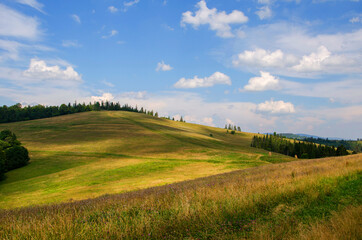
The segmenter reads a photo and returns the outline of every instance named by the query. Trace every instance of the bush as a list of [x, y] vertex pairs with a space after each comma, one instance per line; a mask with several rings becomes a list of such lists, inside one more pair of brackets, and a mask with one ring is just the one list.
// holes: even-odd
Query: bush
[[5, 165], [5, 160], [6, 160], [4, 151], [0, 150], [0, 180], [3, 180], [5, 176], [4, 175], [6, 170]]
[[233, 130], [232, 129], [231, 134], [235, 134], [235, 130]]
[[9, 148], [5, 150], [5, 157], [6, 155], [5, 166], [6, 170], [9, 171], [27, 165], [28, 161], [30, 160], [29, 155], [27, 149], [21, 146], [16, 145], [14, 146]]

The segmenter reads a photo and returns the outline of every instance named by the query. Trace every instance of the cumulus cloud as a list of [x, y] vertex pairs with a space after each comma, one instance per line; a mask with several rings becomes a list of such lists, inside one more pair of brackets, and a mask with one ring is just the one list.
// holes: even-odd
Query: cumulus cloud
[[36, 0], [16, 0], [17, 2], [22, 4], [27, 5], [43, 13], [44, 13], [43, 11], [43, 7], [44, 5], [40, 3]]
[[190, 79], [181, 78], [179, 81], [174, 84], [174, 87], [179, 88], [190, 88], [207, 87], [211, 87], [217, 84], [220, 84], [231, 85], [231, 82], [230, 77], [220, 72], [216, 72], [209, 77], [199, 78], [196, 75], [194, 78]]
[[91, 101], [94, 102], [102, 102], [111, 101], [115, 98], [114, 97], [111, 93], [103, 93], [102, 96], [91, 96]]
[[277, 90], [281, 88], [279, 79], [274, 76], [273, 76], [268, 72], [266, 72], [260, 71], [260, 77], [256, 77], [250, 78], [248, 84], [244, 86], [244, 90], [251, 91], [258, 91], [273, 90]]
[[331, 54], [325, 46], [320, 46], [317, 51], [318, 52], [314, 52], [307, 56], [302, 56], [304, 57], [300, 60], [299, 64], [293, 67], [296, 71], [318, 71], [322, 69], [322, 66], [323, 62], [331, 56]]
[[111, 13], [115, 13], [119, 10], [117, 8], [113, 6], [109, 6], [108, 9]]
[[269, 6], [264, 6], [260, 8], [259, 9], [259, 10], [254, 13], [257, 14], [261, 20], [269, 18], [272, 16], [272, 11]]
[[75, 14], [72, 14], [71, 17], [76, 23], [80, 24], [81, 22], [81, 20], [79, 16]]
[[273, 52], [269, 51], [259, 48], [258, 48], [253, 51], [247, 50], [246, 50], [242, 53], [238, 54], [237, 58], [233, 61], [233, 65], [243, 67], [243, 66], [266, 67], [283, 67], [296, 63], [297, 60], [294, 56], [285, 54], [279, 49]]
[[164, 61], [158, 63], [156, 69], [154, 70], [159, 71], [169, 71], [173, 69], [170, 65], [164, 63]]
[[257, 105], [257, 110], [261, 112], [265, 112], [273, 114], [279, 114], [284, 113], [282, 114], [291, 113], [295, 113], [295, 109], [293, 104], [289, 102], [280, 101], [276, 101], [270, 100], [271, 101], [266, 101]]
[[28, 78], [42, 80], [61, 80], [72, 81], [81, 82], [82, 80], [81, 76], [70, 66], [66, 67], [66, 69], [62, 69], [58, 66], [57, 65], [53, 66], [48, 66], [45, 61], [36, 59], [31, 59], [29, 67], [27, 70], [23, 72], [23, 75]]
[[[259, 25], [254, 27], [245, 27], [242, 29], [247, 37], [241, 41], [236, 39], [232, 45], [238, 54], [234, 56], [233, 65], [244, 70], [254, 71], [266, 70], [272, 73], [285, 76], [314, 78], [324, 74], [337, 74], [362, 73], [362, 68], [360, 67], [362, 60], [362, 55], [360, 54], [362, 50], [362, 29], [350, 31], [331, 33], [333, 34], [311, 34], [311, 29], [306, 25], [299, 25], [295, 23], [280, 22], [276, 23]], [[298, 65], [305, 55], [307, 57], [312, 53], [319, 54], [319, 47], [324, 46], [330, 54], [328, 58], [321, 62], [319, 70], [311, 71], [298, 71], [292, 67]], [[263, 59], [264, 55], [267, 56], [271, 55], [271, 59], [276, 61], [267, 61]], [[280, 52], [278, 53], [276, 49], [280, 50], [283, 55], [282, 59]]]
[[197, 3], [198, 10], [194, 14], [190, 11], [184, 12], [182, 15], [181, 25], [184, 26], [188, 24], [192, 25], [195, 29], [201, 25], [209, 25], [209, 29], [216, 31], [217, 36], [221, 37], [226, 38], [234, 37], [234, 35], [231, 31], [231, 24], [240, 24], [244, 23], [248, 21], [248, 17], [245, 16], [243, 12], [237, 10], [233, 10], [232, 12], [228, 14], [224, 11], [218, 11], [216, 8], [210, 9], [207, 6], [205, 0], [201, 0], [201, 1]]
[[31, 40], [35, 40], [39, 38], [42, 34], [39, 28], [39, 24], [36, 18], [30, 17], [22, 14], [0, 3], [0, 36], [14, 37], [27, 39]]

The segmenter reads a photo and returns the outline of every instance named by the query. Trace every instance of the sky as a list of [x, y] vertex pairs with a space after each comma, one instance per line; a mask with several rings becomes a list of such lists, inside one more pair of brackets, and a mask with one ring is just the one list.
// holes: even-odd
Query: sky
[[12, 105], [20, 102], [23, 106], [36, 104], [55, 105], [71, 102], [113, 101], [157, 111], [160, 116], [182, 117], [188, 122], [220, 127], [229, 124], [240, 126], [244, 132], [286, 132], [312, 134], [324, 137], [337, 137], [349, 139], [362, 138], [362, 2], [358, 0], [184, 0], [93, 0], [84, 1], [58, 0], [0, 0], [0, 105]]

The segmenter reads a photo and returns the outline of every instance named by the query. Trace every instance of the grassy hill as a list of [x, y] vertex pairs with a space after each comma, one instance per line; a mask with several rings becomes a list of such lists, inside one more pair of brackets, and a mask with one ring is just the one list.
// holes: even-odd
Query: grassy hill
[[18, 138], [30, 152], [31, 161], [28, 166], [8, 172], [6, 181], [0, 181], [0, 208], [7, 209], [32, 205], [65, 202], [96, 197], [106, 194], [118, 193], [177, 182], [266, 164], [290, 161], [294, 159], [278, 154], [269, 155], [266, 151], [249, 147], [251, 138], [255, 134], [248, 133], [226, 134], [226, 130], [194, 124], [177, 122], [136, 113], [104, 111], [100, 112], [89, 112], [44, 119], [4, 124], [0, 124], [0, 130], [9, 129], [17, 134]]
[[98, 198], [53, 205], [10, 210], [0, 210], [0, 239], [151, 239], [318, 239], [322, 240], [343, 239], [362, 239], [362, 206], [362, 154], [348, 156], [296, 161], [286, 163], [272, 164], [217, 175], [179, 183], [120, 194], [103, 196]]

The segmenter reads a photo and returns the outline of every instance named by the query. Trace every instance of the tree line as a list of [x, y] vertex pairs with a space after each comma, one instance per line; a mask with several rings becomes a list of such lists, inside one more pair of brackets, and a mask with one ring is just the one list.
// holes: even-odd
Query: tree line
[[107, 101], [105, 102], [96, 102], [87, 104], [83, 103], [66, 104], [62, 104], [59, 106], [42, 106], [44, 105], [29, 106], [21, 107], [23, 106], [19, 103], [9, 107], [5, 105], [0, 108], [0, 123], [4, 123], [21, 121], [37, 119], [46, 118], [69, 114], [91, 111], [99, 111], [103, 110], [118, 111], [126, 111], [142, 113], [157, 117], [158, 117], [158, 113], [151, 110], [149, 111], [143, 108], [133, 107], [127, 104], [122, 105], [118, 102], [116, 103]]
[[347, 149], [352, 151], [356, 153], [361, 152], [362, 152], [362, 143], [358, 142], [359, 140], [358, 138], [357, 141], [349, 140], [332, 140], [321, 138], [304, 138], [303, 141], [312, 142], [314, 143], [327, 145], [337, 147], [341, 145], [342, 145]]
[[28, 151], [25, 147], [21, 146], [21, 143], [17, 139], [16, 135], [9, 130], [4, 130], [0, 132], [0, 180], [4, 179], [5, 173], [11, 170], [27, 165], [28, 161], [30, 160], [29, 156]]
[[241, 132], [241, 128], [238, 126], [229, 124], [227, 125], [226, 123], [224, 128], [228, 130], [238, 131]]
[[310, 158], [317, 158], [348, 155], [347, 149], [342, 145], [341, 145], [336, 148], [335, 147], [312, 143], [313, 142], [295, 141], [297, 140], [292, 141], [285, 138], [275, 133], [272, 135], [267, 134], [262, 136], [254, 136], [251, 143], [251, 147], [261, 148], [269, 151], [276, 152], [286, 155], [305, 159]]

